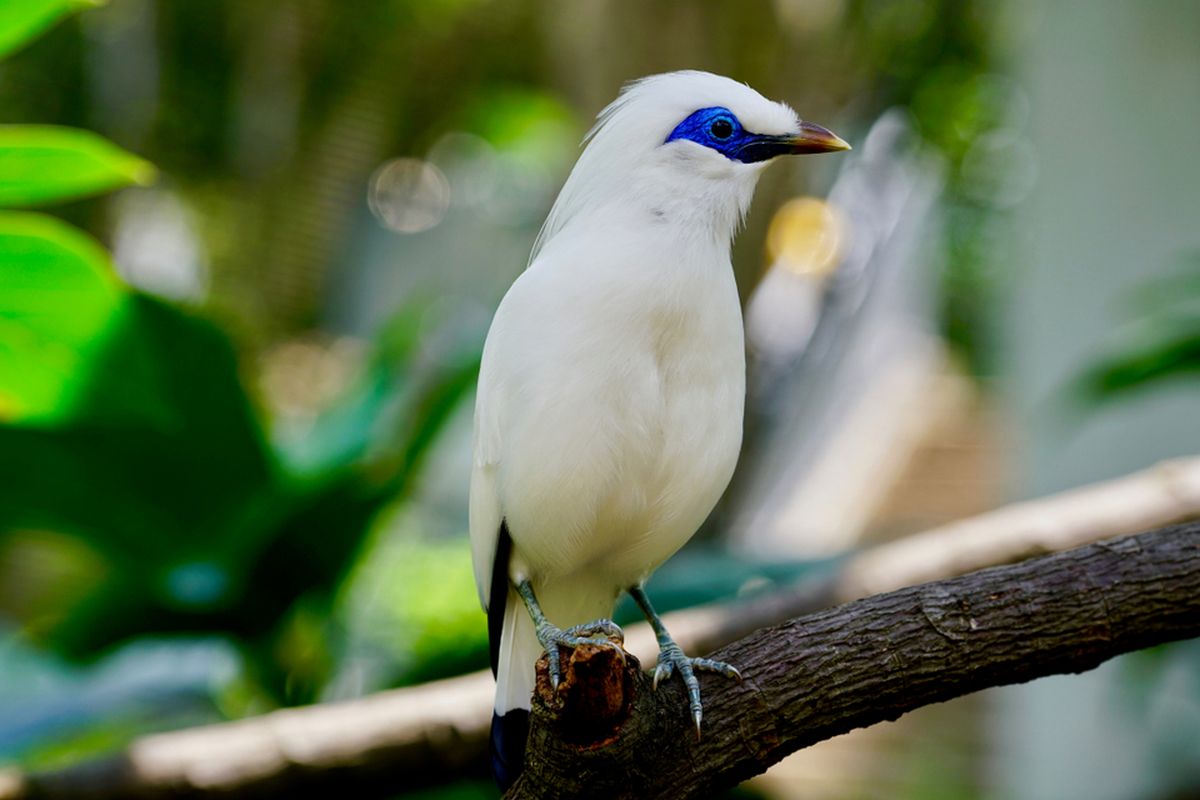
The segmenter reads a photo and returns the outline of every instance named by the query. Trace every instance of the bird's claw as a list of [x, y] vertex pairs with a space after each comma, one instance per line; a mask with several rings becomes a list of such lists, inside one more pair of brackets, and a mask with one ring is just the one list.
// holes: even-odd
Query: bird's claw
[[656, 691], [661, 682], [668, 680], [678, 671], [687, 689], [691, 714], [695, 727], [697, 739], [700, 738], [702, 716], [703, 714], [697, 671], [714, 672], [741, 682], [742, 678], [741, 673], [730, 664], [712, 659], [686, 656], [680, 647], [672, 641], [660, 642], [660, 653], [653, 677], [652, 686]]
[[563, 630], [549, 623], [539, 627], [537, 633], [539, 641], [547, 653], [549, 677], [552, 689], [557, 690], [561, 681], [562, 671], [560, 646], [573, 648], [586, 644], [613, 649], [624, 664], [625, 658], [623, 631], [609, 619], [600, 619]]
[[587, 623], [573, 626], [564, 632], [569, 635], [581, 637], [589, 640], [599, 638], [620, 645], [624, 644], [624, 631], [611, 620], [607, 619], [598, 619]]

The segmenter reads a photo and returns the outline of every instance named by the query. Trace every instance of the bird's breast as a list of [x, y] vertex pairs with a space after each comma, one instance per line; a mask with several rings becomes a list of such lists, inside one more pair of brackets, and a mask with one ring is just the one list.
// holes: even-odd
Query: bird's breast
[[744, 365], [741, 314], [731, 274], [727, 283], [716, 281], [652, 293], [601, 288], [558, 309], [559, 336], [542, 349], [546, 359], [533, 371], [553, 377], [554, 386], [526, 387], [517, 449], [523, 455], [509, 459], [504, 478], [506, 510], [514, 540], [535, 572], [564, 574], [583, 568], [608, 572], [619, 587], [641, 579], [682, 545], [702, 523], [729, 481], [740, 448], [744, 394]]
[[639, 517], [629, 529], [628, 569], [648, 572], [672, 554], [693, 535], [727, 486], [736, 462], [742, 435], [744, 392], [744, 363], [740, 314], [716, 314], [689, 316], [683, 320], [664, 319], [665, 326], [659, 328], [652, 352], [658, 384], [657, 402], [647, 411], [654, 420], [647, 447], [650, 457], [638, 479], [646, 486], [646, 503]]

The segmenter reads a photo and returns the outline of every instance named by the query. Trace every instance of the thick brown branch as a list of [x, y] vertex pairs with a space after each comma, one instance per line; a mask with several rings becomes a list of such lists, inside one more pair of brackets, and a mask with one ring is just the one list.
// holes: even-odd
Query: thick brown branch
[[[741, 685], [716, 677], [704, 677], [705, 725], [703, 740], [695, 741], [679, 682], [652, 693], [647, 675], [633, 671], [633, 691], [625, 722], [614, 740], [609, 717], [592, 743], [579, 744], [586, 721], [565, 711], [544, 685], [538, 691], [525, 773], [508, 798], [587, 797], [620, 798], [701, 797], [757, 774], [795, 750], [852, 729], [895, 718], [913, 709], [989, 687], [1089, 669], [1116, 655], [1161, 643], [1200, 635], [1200, 525], [1195, 523], [1082, 547], [1076, 550], [883, 594], [830, 609], [759, 632], [715, 654], [741, 667], [745, 680]], [[570, 742], [559, 734], [565, 724], [574, 732]]]

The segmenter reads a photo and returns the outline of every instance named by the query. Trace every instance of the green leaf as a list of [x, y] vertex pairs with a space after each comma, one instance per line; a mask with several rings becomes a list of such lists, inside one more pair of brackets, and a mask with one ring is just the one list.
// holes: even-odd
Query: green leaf
[[68, 408], [85, 375], [84, 368], [89, 354], [96, 351], [124, 303], [126, 294], [113, 275], [106, 252], [87, 235], [54, 218], [32, 213], [0, 213], [0, 420], [50, 419]]
[[[84, 366], [69, 414], [42, 425], [0, 426], [0, 538], [20, 531], [50, 531], [77, 538], [104, 561], [100, 580], [85, 599], [42, 613], [48, 621], [37, 632], [43, 640], [70, 654], [94, 653], [115, 641], [150, 630], [187, 630], [206, 623], [213, 630], [237, 630], [239, 624], [267, 625], [243, 610], [245, 569], [273, 531], [282, 492], [255, 413], [241, 385], [235, 353], [227, 338], [209, 322], [149, 297], [130, 292], [111, 329], [106, 330]], [[0, 559], [0, 586], [11, 580]]]
[[1083, 374], [1075, 383], [1076, 393], [1087, 401], [1097, 404], [1123, 397], [1132, 391], [1174, 380], [1200, 377], [1200, 324], [1193, 324], [1190, 329], [1185, 328], [1175, 331], [1164, 331], [1160, 339], [1142, 343], [1141, 346], [1127, 345], [1123, 350], [1111, 354]]
[[0, 206], [45, 204], [80, 198], [132, 184], [146, 185], [154, 179], [156, 172], [152, 165], [91, 132], [56, 126], [34, 125], [2, 125], [0, 129]]
[[1180, 260], [1184, 267], [1178, 271], [1154, 277], [1139, 284], [1128, 296], [1128, 306], [1134, 315], [1130, 323], [1120, 326], [1109, 336], [1104, 355], [1071, 381], [1068, 394], [1075, 400], [1095, 405], [1121, 398], [1135, 390], [1179, 380], [1196, 380], [1200, 373], [1200, 253], [1188, 252]]
[[104, 0], [0, 0], [0, 57], [6, 56], [25, 45], [49, 28], [62, 17], [78, 10], [103, 5]]

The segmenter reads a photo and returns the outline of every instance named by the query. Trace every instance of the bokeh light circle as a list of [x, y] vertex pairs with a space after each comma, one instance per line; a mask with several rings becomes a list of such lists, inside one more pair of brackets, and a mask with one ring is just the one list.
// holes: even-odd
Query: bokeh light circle
[[382, 164], [369, 179], [368, 204], [373, 215], [388, 228], [400, 233], [411, 234], [429, 230], [441, 222], [449, 208], [451, 195], [449, 182], [440, 169], [431, 163], [411, 158], [398, 158]]
[[846, 226], [841, 215], [828, 203], [812, 197], [801, 197], [790, 200], [781, 207], [771, 221], [767, 236], [767, 250], [770, 265], [780, 265], [792, 273], [822, 277], [835, 269], [840, 258]]

